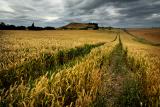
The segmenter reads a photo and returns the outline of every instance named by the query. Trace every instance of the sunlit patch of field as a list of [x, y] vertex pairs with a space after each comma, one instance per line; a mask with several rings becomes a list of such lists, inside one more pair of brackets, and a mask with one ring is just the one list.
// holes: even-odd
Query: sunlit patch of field
[[86, 44], [94, 44], [100, 42], [108, 42], [116, 36], [108, 33], [106, 36], [106, 32], [102, 32], [100, 33], [96, 31], [63, 31], [59, 30], [57, 31], [1, 31], [1, 33], [3, 33], [0, 38], [2, 40], [0, 41], [1, 47], [0, 56], [1, 62], [0, 66], [1, 70], [3, 69], [7, 69], [7, 68], [17, 64], [22, 63], [27, 59], [32, 57], [36, 57], [39, 56], [40, 53], [51, 52], [49, 53], [54, 53], [60, 50], [68, 49], [72, 48]]
[[138, 37], [143, 38], [150, 41], [155, 42], [159, 42], [160, 44], [160, 29], [158, 28], [149, 28], [151, 29], [147, 28], [149, 29], [145, 28], [147, 29], [127, 29], [130, 33]]

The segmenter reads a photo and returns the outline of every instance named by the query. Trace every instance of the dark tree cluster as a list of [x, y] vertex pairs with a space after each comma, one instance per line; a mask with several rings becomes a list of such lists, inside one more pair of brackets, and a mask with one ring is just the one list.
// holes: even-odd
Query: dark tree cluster
[[94, 26], [94, 30], [100, 29], [99, 28], [98, 23], [89, 23], [89, 24]]
[[47, 26], [49, 27], [45, 27], [42, 29], [47, 30], [57, 30], [53, 27], [51, 27]]
[[100, 27], [100, 29], [105, 29], [112, 30], [114, 28], [110, 26], [108, 27]]
[[7, 23], [7, 25], [3, 22], [1, 22], [0, 25], [0, 30], [26, 30], [26, 27], [25, 26], [21, 26], [9, 25]]
[[23, 26], [18, 26], [6, 24], [3, 22], [1, 22], [0, 25], [0, 30], [55, 30], [55, 28], [53, 27], [43, 27], [45, 28], [36, 26], [35, 27], [34, 23], [30, 26], [27, 27]]

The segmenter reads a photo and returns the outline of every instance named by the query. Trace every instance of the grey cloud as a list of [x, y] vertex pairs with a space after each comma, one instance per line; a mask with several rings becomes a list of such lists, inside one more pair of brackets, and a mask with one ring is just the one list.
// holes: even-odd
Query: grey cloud
[[[154, 14], [160, 14], [160, 3], [155, 0], [56, 0], [58, 1], [50, 0], [28, 0], [27, 2], [24, 0], [18, 1], [20, 0], [1, 0], [8, 4], [2, 11], [0, 6], [0, 21], [8, 22], [9, 23], [27, 25], [34, 21], [38, 24], [36, 25], [46, 26], [50, 25], [51, 26], [62, 26], [62, 25], [73, 21], [84, 22], [95, 22], [99, 23], [104, 26], [132, 27], [137, 26], [160, 26], [159, 21], [160, 23], [160, 19], [158, 15], [156, 18], [152, 18], [153, 13]], [[7, 10], [7, 6], [8, 6], [15, 11], [11, 11], [11, 12]]]

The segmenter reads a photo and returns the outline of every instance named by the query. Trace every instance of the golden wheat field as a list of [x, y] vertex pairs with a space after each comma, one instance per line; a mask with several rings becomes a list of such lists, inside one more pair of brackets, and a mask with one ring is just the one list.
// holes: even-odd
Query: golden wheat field
[[[147, 44], [141, 41], [137, 41], [134, 36], [132, 36], [123, 30], [119, 29], [113, 29], [111, 30], [67, 30], [39, 31], [0, 31], [0, 106], [5, 107], [9, 106], [12, 107], [31, 107], [35, 106], [54, 107], [107, 107], [105, 106], [112, 107], [123, 106], [130, 107], [156, 107], [160, 106], [160, 47], [147, 43]], [[150, 40], [151, 37], [146, 39]]]

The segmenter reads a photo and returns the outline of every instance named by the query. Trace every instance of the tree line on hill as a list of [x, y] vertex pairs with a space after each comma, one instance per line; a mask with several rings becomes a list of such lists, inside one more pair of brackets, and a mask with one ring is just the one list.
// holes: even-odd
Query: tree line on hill
[[7, 24], [3, 23], [5, 22], [0, 22], [0, 30], [36, 30], [34, 31], [39, 30], [99, 30], [97, 29], [101, 30], [105, 30], [106, 29], [111, 30], [114, 28], [112, 27], [99, 27], [97, 23], [71, 23], [65, 26], [63, 26], [58, 28], [47, 26], [49, 27], [39, 27], [34, 25], [34, 21], [31, 26], [25, 27], [27, 26], [18, 26]]
[[55, 30], [55, 28], [53, 27], [47, 26], [49, 27], [39, 27], [34, 25], [34, 22], [31, 26], [25, 27], [27, 26], [18, 26], [6, 24], [3, 22], [1, 22], [0, 25], [0, 30]]

